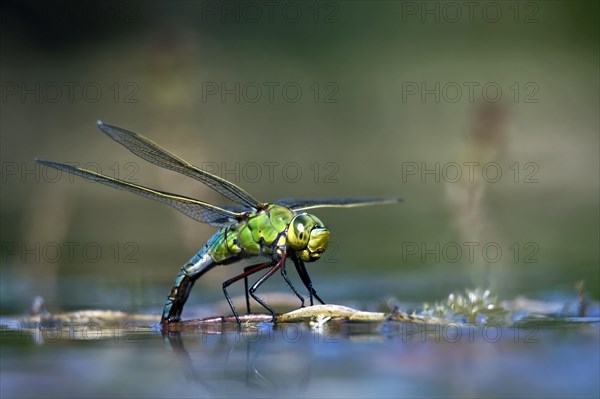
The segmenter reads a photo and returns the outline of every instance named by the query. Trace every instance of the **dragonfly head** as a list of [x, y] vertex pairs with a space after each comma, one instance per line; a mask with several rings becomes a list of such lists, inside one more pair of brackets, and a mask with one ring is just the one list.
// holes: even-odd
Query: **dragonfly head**
[[327, 247], [329, 242], [330, 232], [324, 225], [320, 219], [313, 215], [304, 213], [296, 216], [291, 220], [287, 234], [287, 240], [289, 247], [297, 252], [298, 256], [302, 261], [309, 262], [318, 260]]

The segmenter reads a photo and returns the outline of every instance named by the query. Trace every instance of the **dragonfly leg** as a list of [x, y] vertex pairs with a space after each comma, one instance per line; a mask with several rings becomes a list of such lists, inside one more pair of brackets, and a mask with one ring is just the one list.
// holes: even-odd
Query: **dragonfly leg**
[[285, 262], [286, 257], [287, 256], [283, 255], [268, 272], [264, 275], [250, 288], [249, 292], [252, 297], [260, 304], [271, 313], [273, 323], [275, 320], [275, 313], [273, 309], [269, 306], [254, 293], [259, 287], [261, 285], [269, 278], [279, 269], [280, 269]]
[[[245, 296], [247, 308], [247, 314], [251, 314], [250, 301], [250, 297], [248, 291], [248, 276], [247, 274], [244, 278], [244, 282]], [[255, 265], [250, 265], [252, 266], [248, 266], [243, 269], [245, 273], [257, 266]]]
[[[304, 307], [304, 297], [300, 294], [298, 292], [293, 285], [287, 276], [284, 264], [281, 269], [282, 276], [288, 285], [299, 299], [300, 299], [301, 303], [301, 307]], [[247, 308], [247, 314], [251, 314], [250, 299], [249, 291], [248, 286], [248, 277], [251, 273], [244, 277], [245, 296]], [[252, 265], [244, 268], [244, 272], [247, 272], [252, 269], [256, 267], [256, 265]]]
[[284, 279], [288, 285], [292, 290], [296, 296], [300, 299], [301, 303], [301, 307], [304, 307], [305, 298], [298, 292], [292, 283], [289, 279], [287, 275], [287, 272], [285, 268], [285, 264], [282, 264], [281, 269], [281, 273]]
[[310, 305], [313, 306], [313, 297], [317, 299], [321, 304], [326, 304], [318, 295], [316, 291], [313, 287], [312, 282], [304, 264], [293, 252], [291, 256], [297, 271], [302, 281], [309, 292], [310, 300]]
[[[223, 283], [223, 291], [227, 301], [236, 319], [239, 328], [242, 325], [239, 319], [239, 315], [235, 308], [235, 307], [229, 294], [227, 291], [227, 287], [243, 278], [247, 279], [248, 276], [253, 274], [268, 267], [274, 266], [275, 262], [271, 261], [260, 264], [251, 266], [245, 268], [243, 273], [232, 278], [228, 280]], [[246, 304], [249, 305], [249, 299]], [[248, 290], [245, 291], [248, 292]]]

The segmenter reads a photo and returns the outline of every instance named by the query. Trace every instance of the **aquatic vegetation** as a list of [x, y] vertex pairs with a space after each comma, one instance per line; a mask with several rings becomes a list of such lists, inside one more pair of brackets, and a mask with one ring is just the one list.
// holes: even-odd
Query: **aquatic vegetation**
[[472, 324], [482, 324], [491, 323], [508, 324], [511, 322], [510, 311], [505, 308], [502, 302], [487, 289], [477, 288], [473, 289], [467, 289], [462, 293], [450, 293], [444, 302], [437, 302], [432, 305], [424, 304], [423, 310], [420, 314], [424, 316], [430, 316]]

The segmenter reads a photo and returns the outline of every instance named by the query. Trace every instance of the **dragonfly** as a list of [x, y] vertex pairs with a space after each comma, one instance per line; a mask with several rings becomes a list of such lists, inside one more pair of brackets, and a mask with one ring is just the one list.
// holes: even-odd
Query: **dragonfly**
[[[161, 322], [163, 326], [180, 321], [183, 309], [195, 282], [203, 275], [216, 266], [233, 264], [245, 259], [257, 259], [257, 263], [244, 267], [243, 272], [225, 281], [222, 285], [222, 290], [239, 327], [241, 326], [239, 315], [228, 291], [228, 286], [244, 278], [245, 294], [247, 311], [251, 314], [250, 296], [270, 313], [274, 322], [277, 314], [256, 292], [262, 284], [279, 271], [286, 283], [300, 301], [300, 308], [305, 306], [305, 298], [292, 283], [287, 274], [285, 264], [288, 259], [292, 261], [302, 283], [308, 291], [310, 306], [314, 305], [315, 298], [321, 305], [325, 303], [317, 293], [304, 263], [317, 261], [328, 247], [331, 232], [318, 217], [306, 211], [318, 208], [346, 208], [382, 204], [393, 204], [402, 201], [397, 197], [374, 197], [307, 199], [283, 198], [272, 203], [260, 202], [247, 192], [231, 182], [197, 167], [178, 157], [147, 138], [130, 131], [98, 121], [97, 125], [100, 130], [137, 156], [153, 164], [197, 180], [232, 201], [234, 205], [218, 206], [192, 198], [142, 186], [63, 163], [40, 159], [36, 159], [40, 164], [118, 189], [130, 192], [168, 205], [197, 221], [220, 228], [192, 258], [182, 265], [169, 293], [162, 313]], [[266, 270], [249, 289], [248, 276]]]

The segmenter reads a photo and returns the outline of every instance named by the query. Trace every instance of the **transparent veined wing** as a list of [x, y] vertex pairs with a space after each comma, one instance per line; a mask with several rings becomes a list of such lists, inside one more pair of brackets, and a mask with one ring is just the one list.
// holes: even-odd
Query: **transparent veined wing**
[[38, 160], [36, 161], [46, 166], [70, 173], [114, 188], [134, 193], [153, 200], [167, 204], [195, 220], [215, 226], [226, 226], [241, 220], [243, 215], [194, 199], [153, 189], [116, 179], [87, 170], [64, 164], [45, 160]]
[[133, 132], [98, 121], [97, 125], [103, 132], [136, 155], [149, 162], [161, 167], [177, 172], [201, 182], [234, 202], [256, 209], [258, 209], [262, 204], [241, 188], [222, 178], [214, 175], [199, 168], [178, 157], [146, 138]]
[[305, 199], [284, 198], [277, 200], [275, 203], [279, 205], [284, 206], [296, 211], [302, 211], [317, 208], [330, 208], [334, 207], [341, 208], [346, 208], [362, 206], [367, 206], [385, 204], [394, 204], [402, 201], [402, 199], [397, 197], [344, 197], [342, 198]]
[[224, 205], [220, 204], [217, 206], [222, 209], [224, 209], [228, 211], [240, 214], [245, 213], [254, 213], [257, 211], [254, 209], [243, 205], [235, 204], [228, 204]]

